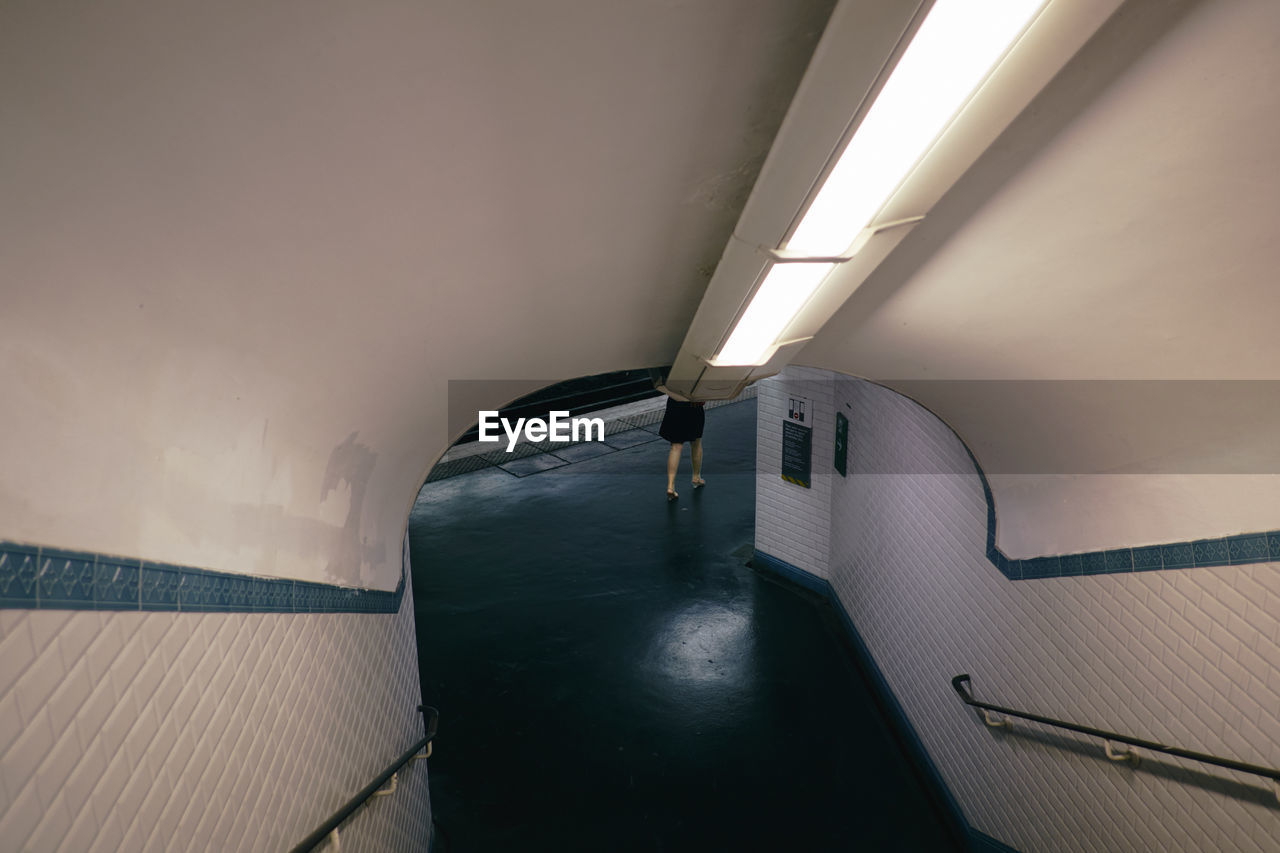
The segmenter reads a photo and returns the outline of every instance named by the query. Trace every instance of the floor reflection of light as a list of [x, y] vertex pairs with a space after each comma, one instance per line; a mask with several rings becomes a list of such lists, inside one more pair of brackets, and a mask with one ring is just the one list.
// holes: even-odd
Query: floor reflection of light
[[649, 660], [658, 675], [677, 682], [680, 688], [701, 687], [729, 689], [750, 680], [752, 672], [750, 662], [754, 639], [751, 629], [750, 613], [714, 604], [698, 603], [675, 612], [661, 626], [653, 639]]

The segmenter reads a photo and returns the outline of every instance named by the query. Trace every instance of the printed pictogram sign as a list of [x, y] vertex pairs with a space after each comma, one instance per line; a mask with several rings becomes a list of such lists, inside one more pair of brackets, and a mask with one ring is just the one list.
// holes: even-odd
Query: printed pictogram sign
[[787, 416], [783, 423], [781, 475], [784, 480], [804, 488], [810, 488], [811, 482], [812, 430], [811, 426], [812, 408], [811, 401], [801, 397], [789, 397]]

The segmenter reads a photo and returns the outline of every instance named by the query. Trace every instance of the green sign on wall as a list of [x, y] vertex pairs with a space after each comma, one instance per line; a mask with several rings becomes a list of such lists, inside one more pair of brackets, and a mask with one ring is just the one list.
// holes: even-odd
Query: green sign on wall
[[834, 466], [841, 476], [847, 476], [847, 455], [848, 419], [841, 413], [837, 413], [836, 418]]

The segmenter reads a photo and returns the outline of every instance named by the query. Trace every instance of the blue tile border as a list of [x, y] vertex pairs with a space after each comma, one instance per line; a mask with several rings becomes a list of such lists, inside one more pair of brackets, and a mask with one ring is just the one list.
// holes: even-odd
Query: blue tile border
[[121, 561], [95, 555], [94, 596], [94, 610], [141, 610], [140, 584], [141, 561]]
[[1265, 561], [1269, 559], [1268, 537], [1266, 533], [1232, 536], [1227, 539], [1229, 557], [1232, 565]]
[[772, 556], [760, 551], [756, 550], [752, 558], [752, 566], [756, 568], [762, 568], [810, 591], [821, 596], [830, 597], [831, 593], [831, 588], [827, 580]]
[[17, 546], [7, 549], [0, 549], [0, 607], [32, 607], [38, 599], [38, 574], [39, 556], [38, 549]]
[[1194, 563], [1199, 566], [1212, 566], [1225, 565], [1229, 563], [1229, 550], [1227, 542], [1221, 539], [1214, 540], [1197, 540], [1192, 543]]
[[1159, 545], [1151, 547], [1144, 547], [1131, 549], [1134, 572], [1162, 569], [1162, 549]]
[[94, 599], [95, 561], [73, 552], [64, 552], [54, 549], [42, 549], [39, 554], [38, 600], [59, 602], [61, 606], [70, 609], [93, 609]]
[[827, 580], [756, 549], [751, 560], [752, 568], [776, 575], [821, 597], [831, 605], [849, 641], [854, 656], [867, 678], [868, 686], [877, 699], [908, 758], [933, 792], [950, 825], [964, 837], [966, 849], [972, 853], [1019, 853], [1015, 849], [981, 832], [968, 823], [959, 804], [934, 763], [834, 589]]
[[1280, 562], [1280, 531], [1163, 544], [1024, 559], [1010, 559], [994, 545], [994, 527], [989, 527], [988, 559], [1010, 580], [1025, 580], [1072, 576], [1171, 570], [1219, 566]]
[[182, 579], [181, 569], [172, 566], [152, 564], [144, 562], [141, 569], [140, 586], [140, 606], [142, 610], [179, 610], [179, 589]]
[[1132, 572], [1134, 567], [1133, 557], [1131, 549], [1114, 549], [1100, 552], [1103, 559], [1102, 573], [1113, 573]]
[[401, 566], [401, 578], [394, 591], [353, 588], [279, 578], [265, 578], [54, 548], [37, 547], [0, 541], [0, 609], [205, 612], [346, 613], [391, 614], [399, 611], [406, 580], [405, 565]]
[[963, 439], [944, 421], [937, 419], [948, 428], [964, 448], [981, 482], [987, 506], [987, 559], [1010, 580], [1025, 580], [1084, 575], [1280, 562], [1280, 530], [1206, 539], [1191, 540], [1131, 548], [1111, 549], [1063, 555], [1054, 555], [1025, 559], [1011, 559], [996, 544], [996, 513], [993, 494], [983, 468]]

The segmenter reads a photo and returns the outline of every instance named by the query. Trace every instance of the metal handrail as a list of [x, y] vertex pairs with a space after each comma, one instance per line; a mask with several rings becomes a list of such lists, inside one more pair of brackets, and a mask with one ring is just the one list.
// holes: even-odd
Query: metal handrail
[[399, 769], [416, 757], [423, 748], [428, 746], [437, 733], [439, 712], [433, 707], [420, 705], [419, 710], [424, 716], [425, 736], [393, 762], [368, 785], [356, 794], [324, 822], [292, 849], [289, 853], [307, 853], [323, 841], [344, 821], [349, 817], [367, 800], [381, 789], [384, 784], [396, 774]]
[[1008, 720], [993, 720], [990, 715], [991, 711], [1006, 717], [1015, 717], [1088, 735], [1102, 739], [1107, 757], [1115, 761], [1129, 761], [1134, 764], [1138, 764], [1138, 756], [1134, 748], [1120, 753], [1112, 750], [1111, 743], [1118, 742], [1150, 750], [1267, 778], [1276, 784], [1276, 798], [1280, 801], [1280, 770], [1167, 745], [1131, 736], [1067, 722], [1028, 712], [1015, 710], [975, 700], [971, 692], [966, 687], [972, 680], [967, 673], [952, 678], [952, 685], [956, 692], [966, 704], [981, 710], [983, 721], [990, 727], [1001, 727], [1010, 725]]

